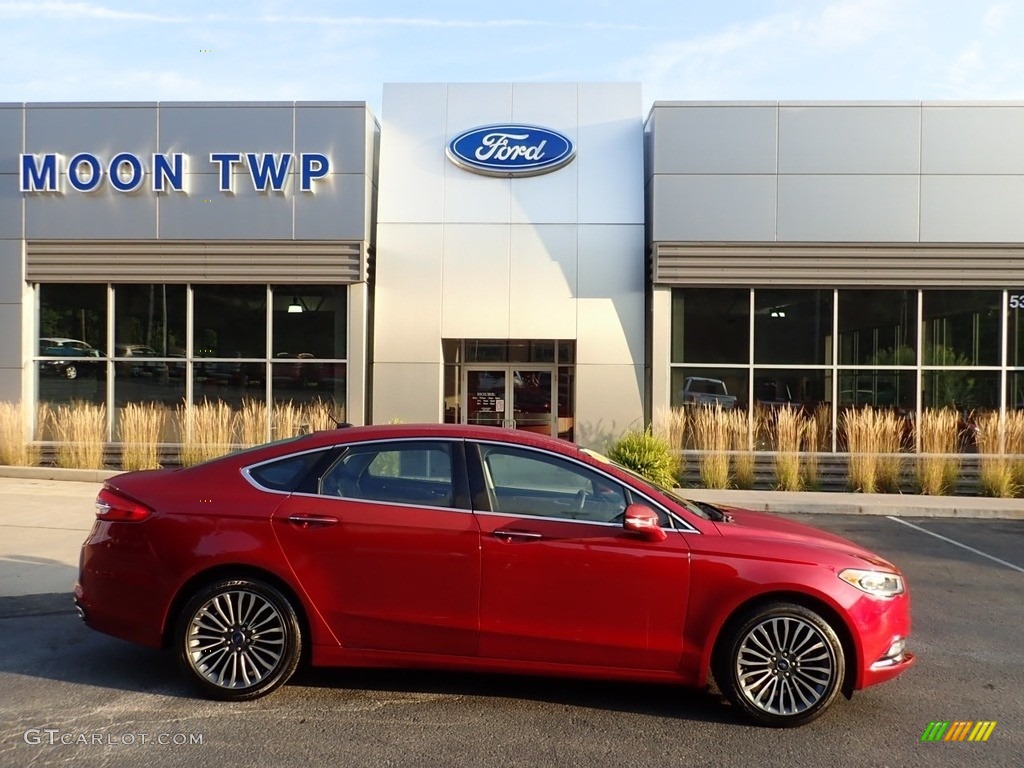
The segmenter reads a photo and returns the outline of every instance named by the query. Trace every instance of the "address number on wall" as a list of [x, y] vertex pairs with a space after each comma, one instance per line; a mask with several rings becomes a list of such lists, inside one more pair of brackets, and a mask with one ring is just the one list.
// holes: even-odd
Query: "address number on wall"
[[1009, 300], [1009, 309], [1024, 309], [1024, 294], [1010, 294], [1008, 298]]

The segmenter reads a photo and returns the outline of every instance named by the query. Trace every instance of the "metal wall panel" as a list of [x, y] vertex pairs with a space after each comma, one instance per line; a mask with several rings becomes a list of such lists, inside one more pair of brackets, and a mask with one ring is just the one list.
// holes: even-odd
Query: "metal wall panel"
[[379, 173], [379, 185], [382, 192], [379, 199], [378, 223], [429, 223], [442, 221], [444, 210], [446, 165], [450, 164], [444, 155], [447, 89], [444, 84], [385, 84], [383, 92], [383, 108]]
[[120, 152], [132, 152], [144, 160], [144, 165], [148, 166], [153, 153], [158, 151], [157, 140], [158, 110], [155, 103], [121, 104], [30, 104], [25, 108], [25, 153], [59, 153], [65, 155], [65, 161], [78, 152], [91, 152], [105, 162]]
[[777, 108], [775, 103], [702, 105], [659, 102], [653, 110], [650, 125], [652, 164], [655, 172], [661, 174], [773, 174], [777, 171]]
[[575, 164], [579, 177], [578, 194], [578, 221], [582, 224], [642, 224], [646, 218], [643, 203], [643, 126], [641, 118], [641, 89], [637, 83], [604, 84], [583, 83], [578, 86], [578, 157], [569, 169]]
[[[114, 192], [107, 183], [99, 190], [89, 193], [74, 192], [62, 195], [54, 193], [25, 194], [25, 238], [35, 240], [46, 238], [67, 239], [145, 239], [158, 237], [158, 197], [144, 188], [130, 193]], [[198, 201], [193, 201], [193, 205], [198, 206]]]
[[781, 105], [779, 109], [779, 159], [778, 170], [780, 174], [917, 174], [920, 170], [920, 152], [921, 114], [919, 105], [869, 105], [849, 104], [840, 106], [820, 105]]
[[19, 239], [0, 239], [0, 303], [20, 303], [22, 299], [22, 292], [25, 285], [23, 277], [23, 241]]
[[185, 152], [205, 167], [211, 152], [292, 152], [294, 148], [294, 109], [291, 103], [183, 103], [165, 102], [159, 106], [160, 152]]
[[921, 181], [921, 240], [945, 242], [1024, 242], [1024, 174], [1018, 175], [944, 175], [924, 176]]
[[894, 242], [892, 241], [918, 241], [919, 178], [912, 175], [849, 174], [837, 175], [794, 175], [778, 176], [778, 205], [776, 237], [777, 241]]
[[[0, 174], [16, 174], [20, 172], [19, 154], [23, 151], [24, 143], [23, 128], [24, 112], [21, 105], [13, 105], [5, 104], [0, 106], [0, 147], [4, 147], [4, 151], [0, 152]], [[17, 181], [13, 189], [18, 190]]]
[[19, 240], [23, 238], [23, 194], [19, 192], [19, 180], [16, 174], [0, 174], [0, 241], [15, 239]]
[[[327, 154], [332, 159], [331, 174], [369, 174], [373, 172], [374, 156], [365, 150], [374, 143], [366, 139], [374, 133], [375, 125], [367, 125], [368, 113], [363, 104], [355, 104], [348, 108], [330, 104], [312, 104], [302, 103], [295, 106], [294, 153], [318, 152]], [[246, 151], [245, 147], [232, 151]]]
[[[0, 308], [0, 328], [4, 328], [4, 332], [0, 334], [0, 367], [16, 367], [21, 368], [22, 362], [22, 334], [12, 331], [21, 327], [21, 321], [22, 307], [20, 303], [1, 303]], [[0, 397], [0, 402], [4, 401]]]
[[925, 104], [922, 109], [922, 172], [926, 174], [1024, 174], [1024, 104], [1012, 105], [977, 104], [948, 106]]
[[652, 237], [655, 242], [694, 240], [749, 241], [774, 240], [776, 235], [777, 181], [775, 175], [717, 175], [657, 174], [651, 183], [653, 205], [648, 226], [652, 227]]
[[361, 243], [340, 243], [313, 241], [254, 242], [236, 241], [199, 242], [166, 240], [143, 242], [109, 241], [43, 240], [27, 242], [26, 279], [30, 282], [246, 283], [310, 283], [343, 284], [365, 280], [363, 247]]
[[412, 224], [404, 225], [389, 223], [378, 226], [378, 242], [381, 253], [386, 253], [375, 263], [373, 357], [375, 363], [425, 362], [439, 364], [441, 360], [441, 304], [444, 231], [442, 224]]
[[712, 243], [662, 243], [654, 245], [653, 258], [654, 283], [665, 285], [763, 286], [768, 285], [843, 287], [869, 286], [944, 287], [987, 287], [1024, 282], [1024, 246], [1016, 244], [994, 245], [914, 245], [863, 243], [845, 245], [825, 244], [785, 244], [767, 243], [744, 245]]
[[578, 230], [575, 225], [535, 225], [511, 227], [510, 262], [510, 337], [524, 339], [577, 338]]

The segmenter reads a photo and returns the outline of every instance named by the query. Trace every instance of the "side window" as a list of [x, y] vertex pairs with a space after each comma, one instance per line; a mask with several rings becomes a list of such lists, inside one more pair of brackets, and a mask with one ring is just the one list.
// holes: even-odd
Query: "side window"
[[385, 442], [353, 446], [346, 450], [321, 478], [320, 494], [350, 499], [422, 506], [454, 507], [451, 450], [449, 443], [408, 441], [410, 442]]
[[324, 455], [324, 451], [315, 451], [281, 459], [256, 466], [249, 470], [249, 475], [256, 484], [269, 490], [284, 491], [294, 491], [320, 458]]
[[587, 468], [562, 459], [526, 450], [496, 446], [482, 446], [481, 452], [493, 510], [502, 514], [552, 517], [595, 522], [619, 522], [627, 504], [624, 490], [617, 482]]

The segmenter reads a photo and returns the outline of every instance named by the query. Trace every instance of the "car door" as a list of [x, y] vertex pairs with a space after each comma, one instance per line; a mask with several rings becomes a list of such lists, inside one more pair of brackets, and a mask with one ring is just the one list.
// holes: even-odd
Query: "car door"
[[474, 508], [480, 525], [482, 561], [479, 656], [489, 658], [660, 670], [676, 670], [680, 661], [688, 584], [688, 548], [685, 536], [676, 530], [657, 543], [622, 528], [622, 513], [633, 497], [621, 482], [582, 463], [541, 451], [495, 443], [470, 443], [467, 452], [474, 485]]
[[343, 646], [351, 648], [438, 654], [473, 655], [477, 645], [480, 559], [478, 529], [468, 501], [463, 444], [457, 441], [431, 440], [390, 440], [356, 444], [343, 448], [316, 481], [312, 492], [292, 494], [275, 513], [274, 528], [290, 565], [311, 600]]

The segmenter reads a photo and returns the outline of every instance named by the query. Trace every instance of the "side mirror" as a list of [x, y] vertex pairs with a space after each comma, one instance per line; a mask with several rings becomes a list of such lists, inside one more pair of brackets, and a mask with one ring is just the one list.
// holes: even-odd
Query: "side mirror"
[[654, 510], [643, 505], [634, 503], [628, 506], [624, 513], [624, 526], [625, 530], [633, 532], [650, 541], [659, 542], [667, 538], [665, 531], [660, 527], [658, 515]]

